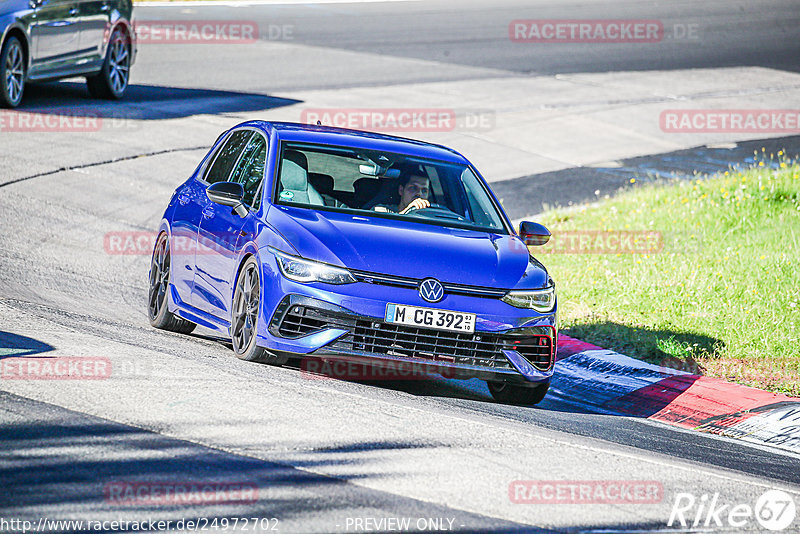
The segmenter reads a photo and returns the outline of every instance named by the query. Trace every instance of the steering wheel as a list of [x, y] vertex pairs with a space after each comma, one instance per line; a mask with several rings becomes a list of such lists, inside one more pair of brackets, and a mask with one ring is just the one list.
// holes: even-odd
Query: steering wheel
[[424, 208], [417, 208], [416, 206], [412, 206], [405, 214], [433, 218], [440, 218], [464, 221], [468, 219], [454, 212], [448, 208], [439, 204], [432, 204], [428, 207]]

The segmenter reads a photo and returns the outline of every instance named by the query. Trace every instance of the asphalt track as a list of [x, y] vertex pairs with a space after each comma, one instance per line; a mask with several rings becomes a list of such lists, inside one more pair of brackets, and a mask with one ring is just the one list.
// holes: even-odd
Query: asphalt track
[[[225, 341], [203, 333], [182, 336], [155, 331], [148, 326], [144, 306], [149, 256], [110, 254], [103, 238], [111, 231], [153, 231], [173, 188], [188, 175], [220, 131], [250, 116], [291, 117], [298, 105], [417, 105], [419, 86], [450, 105], [472, 89], [489, 95], [574, 74], [582, 75], [581, 103], [603, 101], [617, 108], [649, 104], [633, 93], [638, 83], [654, 94], [653, 70], [689, 85], [718, 68], [718, 92], [730, 107], [797, 106], [800, 11], [797, 2], [728, 2], [649, 4], [634, 2], [531, 3], [493, 2], [378, 2], [353, 4], [154, 7], [137, 7], [139, 20], [256, 20], [265, 39], [253, 46], [173, 45], [142, 47], [128, 100], [120, 105], [96, 104], [77, 81], [33, 87], [24, 108], [42, 114], [81, 108], [111, 117], [98, 132], [0, 132], [0, 355], [103, 356], [129, 372], [101, 382], [0, 380], [0, 483], [12, 490], [0, 493], [0, 517], [9, 518], [128, 519], [255, 516], [277, 518], [282, 532], [356, 531], [353, 518], [451, 518], [454, 529], [469, 531], [647, 531], [665, 529], [677, 493], [719, 494], [726, 503], [753, 503], [768, 487], [800, 492], [800, 458], [735, 441], [676, 429], [638, 419], [595, 414], [567, 399], [549, 398], [533, 409], [494, 404], [483, 383], [445, 380], [369, 383], [309, 379], [296, 367], [273, 367], [236, 361]], [[613, 192], [631, 178], [714, 169], [745, 162], [753, 150], [798, 147], [797, 137], [763, 134], [730, 139], [722, 148], [705, 148], [717, 138], [654, 142], [641, 134], [632, 150], [590, 144], [597, 133], [588, 131], [585, 148], [600, 165], [573, 167], [553, 155], [497, 167], [496, 189], [515, 218], [539, 212], [544, 204], [579, 202]], [[535, 51], [507, 40], [510, 20], [536, 18], [635, 18], [663, 20], [666, 29], [693, 23], [700, 29], [696, 40], [668, 39], [654, 47], [560, 45]], [[523, 505], [511, 503], [507, 489], [514, 480], [656, 480], [665, 487], [662, 502], [643, 505]], [[257, 484], [261, 497], [256, 503], [126, 507], [104, 499], [104, 484], [131, 479], [139, 481], [236, 480]], [[488, 134], [469, 132], [452, 138], [489, 163], [503, 158], [508, 145]], [[463, 106], [515, 114], [487, 96]], [[292, 26], [291, 39], [270, 40], [270, 28]], [[539, 108], [533, 105], [516, 110], [520, 123]], [[542, 91], [529, 97], [538, 104], [554, 97]], [[620, 80], [625, 89], [608, 89], [607, 79]], [[572, 135], [556, 124], [551, 135]], [[741, 529], [759, 531], [757, 521]]]

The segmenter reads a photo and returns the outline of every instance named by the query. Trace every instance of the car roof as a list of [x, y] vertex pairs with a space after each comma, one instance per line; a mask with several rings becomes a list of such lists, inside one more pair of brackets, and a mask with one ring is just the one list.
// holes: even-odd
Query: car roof
[[269, 135], [274, 131], [280, 141], [302, 142], [386, 151], [456, 163], [465, 164], [470, 164], [463, 156], [454, 150], [443, 146], [416, 140], [365, 131], [288, 122], [254, 121], [249, 121], [236, 126], [240, 127], [245, 126], [259, 128]]

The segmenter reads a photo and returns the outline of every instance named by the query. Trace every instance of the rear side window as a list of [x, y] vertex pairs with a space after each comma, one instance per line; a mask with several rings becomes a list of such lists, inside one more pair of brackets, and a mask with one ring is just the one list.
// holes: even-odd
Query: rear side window
[[254, 133], [252, 130], [240, 130], [233, 133], [217, 153], [213, 163], [204, 177], [205, 181], [211, 184], [219, 182], [227, 181], [231, 171], [237, 161], [248, 141]]

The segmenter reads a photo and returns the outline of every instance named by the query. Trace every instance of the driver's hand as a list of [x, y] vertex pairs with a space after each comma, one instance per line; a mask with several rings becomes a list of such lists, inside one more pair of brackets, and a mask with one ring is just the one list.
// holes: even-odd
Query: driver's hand
[[422, 209], [430, 207], [430, 202], [426, 199], [420, 198], [416, 198], [403, 210], [399, 214], [405, 214], [410, 211], [416, 209]]

